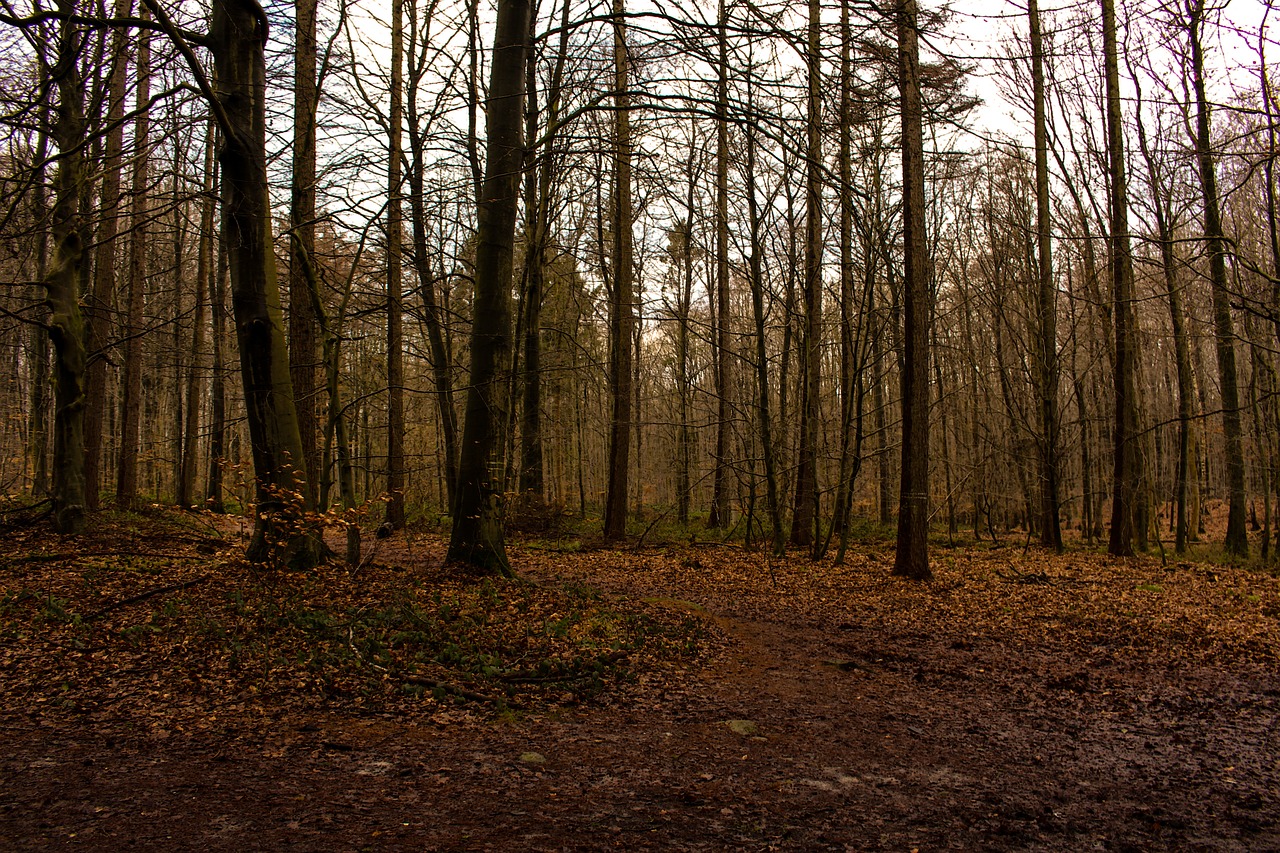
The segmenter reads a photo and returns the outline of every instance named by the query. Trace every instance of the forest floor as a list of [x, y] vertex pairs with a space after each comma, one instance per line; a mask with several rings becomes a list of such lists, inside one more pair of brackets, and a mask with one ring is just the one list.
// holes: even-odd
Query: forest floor
[[101, 516], [86, 536], [61, 540], [40, 523], [11, 524], [0, 537], [0, 846], [18, 850], [559, 850], [632, 849], [937, 850], [1280, 850], [1280, 580], [1261, 570], [1145, 558], [1118, 561], [1084, 550], [1058, 557], [1015, 546], [934, 547], [935, 581], [920, 585], [892, 577], [892, 545], [861, 546], [840, 566], [716, 545], [564, 552], [535, 542], [511, 550], [521, 581], [460, 581], [440, 565], [444, 545], [434, 536], [395, 535], [361, 569], [257, 575], [235, 559], [235, 532], [171, 513]]

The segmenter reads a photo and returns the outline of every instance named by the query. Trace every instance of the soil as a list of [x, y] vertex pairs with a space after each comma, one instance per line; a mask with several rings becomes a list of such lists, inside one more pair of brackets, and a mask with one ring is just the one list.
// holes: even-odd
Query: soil
[[[1265, 573], [1145, 560], [1115, 562], [1094, 555], [1040, 556], [1019, 549], [935, 551], [936, 581], [926, 586], [893, 579], [889, 552], [864, 547], [842, 567], [766, 559], [735, 548], [689, 548], [565, 554], [516, 549], [517, 570], [538, 584], [587, 583], [610, 598], [695, 615], [709, 624], [706, 654], [691, 662], [673, 661], [587, 703], [495, 715], [480, 708], [450, 716], [261, 704], [222, 712], [204, 725], [157, 728], [108, 711], [82, 717], [5, 711], [0, 766], [0, 838], [13, 850], [594, 850], [598, 849], [963, 850], [1280, 850], [1280, 680], [1276, 666], [1277, 581]], [[403, 562], [436, 559], [428, 548], [396, 551], [393, 541], [378, 559]]]

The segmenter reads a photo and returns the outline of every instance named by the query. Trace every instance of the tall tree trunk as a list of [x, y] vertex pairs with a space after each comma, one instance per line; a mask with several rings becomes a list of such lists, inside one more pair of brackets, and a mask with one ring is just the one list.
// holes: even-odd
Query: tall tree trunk
[[715, 313], [715, 388], [717, 399], [717, 418], [713, 481], [713, 493], [708, 522], [709, 528], [728, 528], [731, 523], [728, 489], [728, 460], [730, 404], [730, 370], [728, 224], [728, 97], [727, 16], [725, 0], [718, 0], [717, 40], [718, 58], [717, 67], [716, 104], [715, 265], [716, 308]]
[[632, 341], [634, 330], [632, 231], [630, 99], [628, 91], [628, 59], [626, 41], [625, 0], [614, 0], [615, 128], [613, 222], [613, 283], [610, 337], [610, 383], [612, 398], [607, 490], [603, 533], [606, 540], [617, 541], [625, 537], [627, 511], [632, 419]]
[[133, 144], [130, 239], [128, 283], [124, 320], [125, 333], [123, 395], [121, 414], [121, 444], [117, 470], [116, 501], [120, 507], [132, 508], [138, 504], [138, 460], [141, 431], [143, 377], [142, 344], [147, 269], [149, 202], [149, 150], [150, 50], [151, 30], [141, 27], [138, 32], [135, 62], [137, 74]]
[[1234, 343], [1235, 337], [1225, 259], [1226, 249], [1223, 238], [1216, 178], [1216, 166], [1211, 146], [1210, 111], [1206, 96], [1201, 35], [1204, 13], [1204, 0], [1190, 0], [1188, 25], [1192, 64], [1192, 80], [1196, 102], [1196, 150], [1202, 189], [1205, 240], [1208, 253], [1219, 379], [1222, 402], [1229, 494], [1229, 512], [1224, 545], [1229, 555], [1246, 556], [1249, 548], [1245, 518], [1245, 475], [1241, 417]]
[[808, 76], [807, 92], [806, 189], [806, 223], [804, 257], [804, 322], [798, 455], [791, 542], [801, 547], [815, 544], [815, 527], [818, 517], [817, 449], [820, 420], [822, 297], [821, 150], [821, 84], [820, 0], [809, 0], [809, 11], [806, 61]]
[[499, 0], [489, 92], [486, 166], [478, 220], [475, 291], [471, 345], [471, 367], [459, 471], [458, 492], [447, 559], [486, 573], [512, 574], [505, 550], [502, 520], [502, 429], [506, 423], [508, 378], [513, 347], [510, 296], [513, 274], [514, 237], [519, 205], [519, 183], [524, 151], [522, 128], [523, 91], [530, 11], [530, 0]]
[[[54, 441], [51, 491], [54, 530], [63, 534], [82, 533], [85, 521], [85, 493], [83, 436], [85, 393], [84, 381], [85, 367], [84, 325], [79, 306], [81, 268], [85, 253], [78, 210], [84, 177], [82, 147], [84, 139], [83, 95], [78, 66], [80, 43], [78, 25], [66, 19], [61, 25], [57, 58], [51, 73], [59, 95], [53, 135], [59, 151], [53, 217], [54, 262], [43, 278], [49, 310], [49, 333], [55, 356], [54, 387]], [[59, 0], [59, 12], [67, 17], [75, 11], [75, 0]]]
[[[419, 102], [422, 60], [414, 61], [414, 73], [409, 77], [407, 107], [410, 154], [409, 174], [410, 207], [413, 229], [413, 262], [423, 303], [423, 320], [427, 333], [431, 371], [440, 422], [440, 431], [443, 448], [443, 472], [446, 506], [452, 508], [456, 499], [458, 452], [458, 427], [451, 376], [452, 357], [445, 334], [443, 312], [435, 285], [444, 278], [435, 274], [428, 249], [427, 234], [429, 226], [425, 203], [425, 175], [427, 167], [427, 142], [424, 131], [425, 118], [420, 115]], [[418, 49], [425, 52], [430, 49], [425, 33], [418, 42]], [[416, 16], [418, 8], [410, 5], [410, 15]]]
[[1109, 168], [1110, 172], [1110, 265], [1113, 288], [1115, 417], [1113, 469], [1113, 498], [1109, 553], [1116, 556], [1127, 556], [1133, 553], [1133, 512], [1137, 494], [1138, 468], [1136, 377], [1136, 323], [1133, 302], [1133, 270], [1128, 221], [1126, 178], [1114, 0], [1102, 0]]
[[[112, 63], [107, 92], [106, 134], [99, 202], [99, 224], [96, 235], [93, 288], [87, 304], [86, 347], [88, 354], [84, 435], [85, 459], [86, 505], [90, 511], [99, 507], [103, 448], [103, 423], [107, 406], [107, 364], [105, 349], [111, 336], [113, 305], [115, 297], [121, 179], [123, 164], [124, 109], [129, 62], [128, 27], [115, 28], [112, 38]], [[132, 13], [133, 0], [117, 0], [113, 12], [119, 19]]]
[[388, 184], [386, 282], [387, 294], [387, 365], [386, 370], [388, 391], [387, 428], [387, 492], [386, 519], [393, 529], [402, 529], [405, 524], [405, 477], [403, 391], [404, 383], [402, 326], [403, 316], [402, 285], [403, 256], [402, 243], [402, 205], [401, 168], [403, 112], [403, 0], [392, 0], [391, 33], [391, 63], [388, 162]]
[[[226, 240], [215, 232], [212, 236], [216, 249], [216, 262], [204, 284], [208, 289], [211, 320], [212, 358], [210, 380], [209, 464], [206, 485], [206, 506], [211, 512], [220, 513], [225, 511], [222, 487], [226, 462], [226, 359], [225, 352], [227, 312], [226, 307], [226, 285], [229, 264]], [[214, 198], [221, 198], [221, 183], [219, 166], [215, 158], [214, 167]]]
[[1178, 395], [1178, 447], [1175, 465], [1173, 498], [1174, 510], [1175, 553], [1181, 554], [1186, 551], [1188, 539], [1188, 486], [1192, 419], [1194, 412], [1194, 392], [1190, 349], [1181, 294], [1176, 278], [1177, 262], [1174, 251], [1174, 236], [1170, 220], [1172, 216], [1171, 193], [1163, 189], [1166, 182], [1161, 178], [1159, 161], [1149, 146], [1141, 113], [1141, 90], [1135, 124], [1140, 147], [1147, 168], [1152, 204], [1160, 247], [1162, 274], [1169, 305], [1172, 332], [1174, 337]]
[[697, 176], [695, 168], [697, 141], [692, 135], [686, 179], [686, 219], [680, 230], [680, 281], [677, 292], [676, 362], [679, 410], [677, 431], [676, 486], [677, 518], [681, 526], [688, 526], [689, 519], [694, 440], [690, 419], [692, 384], [690, 368], [690, 311], [694, 278], [693, 265], [693, 223]]
[[480, 0], [465, 0], [466, 4], [469, 69], [467, 79], [467, 135], [466, 140], [467, 158], [472, 180], [475, 202], [478, 208], [484, 203], [483, 186], [485, 165], [481, 159], [478, 134], [481, 93], [480, 74], [480, 54], [481, 48], [479, 14]]
[[[222, 185], [222, 231], [227, 247], [247, 420], [253, 456], [256, 491], [255, 530], [246, 556], [253, 562], [280, 562], [304, 569], [321, 559], [321, 544], [306, 528], [302, 515], [308, 507], [303, 487], [307, 474], [292, 389], [276, 265], [272, 245], [270, 204], [266, 168], [266, 75], [264, 50], [268, 34], [266, 15], [255, 0], [214, 0], [208, 40], [218, 82], [217, 105], [224, 142], [220, 154]], [[293, 497], [302, 493], [301, 506]]]
[[897, 10], [898, 53], [901, 94], [904, 246], [904, 358], [902, 376], [902, 455], [897, 546], [894, 573], [917, 580], [932, 579], [928, 555], [929, 491], [929, 350], [930, 288], [928, 268], [924, 179], [923, 116], [919, 71], [916, 0], [900, 0]]
[[[754, 127], [749, 123], [743, 128], [746, 136], [745, 177], [750, 233], [748, 264], [753, 313], [755, 349], [755, 374], [761, 448], [764, 463], [766, 483], [766, 502], [770, 520], [772, 553], [777, 557], [785, 554], [785, 539], [771, 413], [771, 397], [764, 308], [764, 279], [761, 219], [756, 192], [756, 147]], [[748, 82], [748, 115], [754, 111], [753, 91]]]
[[294, 74], [294, 112], [290, 223], [293, 234], [289, 271], [289, 361], [307, 477], [306, 489], [311, 502], [317, 502], [321, 467], [317, 444], [316, 325], [301, 256], [315, 258], [316, 180], [317, 40], [317, 0], [294, 0], [295, 23]]
[[1058, 367], [1056, 305], [1052, 258], [1050, 191], [1043, 62], [1044, 51], [1037, 0], [1029, 0], [1028, 13], [1030, 28], [1034, 112], [1035, 168], [1037, 211], [1038, 286], [1036, 300], [1038, 317], [1037, 380], [1039, 394], [1040, 510], [1041, 543], [1061, 553], [1063, 546], [1060, 518], [1058, 434], [1059, 430], [1058, 403]]
[[[554, 153], [561, 123], [561, 97], [570, 33], [570, 2], [564, 0], [561, 9], [559, 42], [552, 76], [546, 98], [546, 121], [541, 150], [535, 170], [537, 183], [536, 188], [530, 256], [526, 263], [531, 263], [525, 345], [525, 368], [526, 378], [522, 426], [521, 491], [534, 493], [544, 500], [546, 495], [542, 401], [541, 351], [541, 309], [545, 295], [548, 244], [550, 240], [552, 209], [552, 194], [556, 171]], [[536, 81], [535, 67], [531, 60], [529, 82], [531, 94]]]
[[[52, 487], [49, 481], [49, 433], [50, 341], [47, 333], [34, 325], [29, 329], [30, 389], [30, 406], [28, 424], [28, 451], [32, 467], [32, 495], [37, 496], [50, 496]], [[33, 218], [39, 221], [47, 215], [46, 169], [44, 162], [48, 155], [49, 133], [42, 129], [38, 135], [36, 153], [37, 166], [33, 196]], [[43, 233], [36, 237], [36, 280], [43, 282], [49, 270], [48, 258], [49, 241]]]
[[[332, 445], [336, 444], [339, 489], [346, 528], [346, 563], [355, 567], [360, 564], [361, 541], [354, 485], [354, 468], [351, 457], [351, 444], [347, 429], [347, 418], [340, 395], [341, 353], [341, 333], [328, 320], [322, 300], [317, 272], [310, 255], [303, 252], [294, 255], [304, 274], [308, 300], [322, 340], [322, 358], [327, 396], [328, 420], [324, 457], [329, 459]], [[352, 280], [359, 266], [358, 261], [364, 247], [362, 238], [347, 278], [337, 315], [340, 319], [345, 315], [352, 288]], [[326, 478], [320, 492], [320, 504], [327, 507], [329, 482]]]
[[215, 262], [214, 251], [214, 180], [215, 128], [211, 121], [207, 127], [204, 164], [204, 190], [201, 202], [201, 223], [198, 235], [198, 253], [195, 295], [196, 304], [193, 327], [192, 358], [186, 386], [186, 407], [187, 411], [176, 502], [181, 507], [193, 507], [198, 453], [200, 399], [202, 362], [205, 327], [205, 288]]

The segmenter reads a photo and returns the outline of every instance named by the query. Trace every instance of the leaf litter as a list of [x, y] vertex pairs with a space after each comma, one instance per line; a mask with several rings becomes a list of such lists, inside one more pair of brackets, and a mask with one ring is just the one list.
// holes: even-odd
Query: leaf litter
[[107, 517], [84, 538], [60, 540], [38, 525], [9, 530], [0, 545], [0, 701], [10, 751], [1, 762], [0, 825], [21, 850], [127, 841], [144, 848], [171, 849], [174, 836], [211, 849], [339, 848], [396, 849], [594, 849], [622, 844], [669, 848], [852, 849], [1272, 849], [1278, 847], [1280, 583], [1267, 572], [1188, 562], [1117, 560], [1083, 550], [1056, 556], [1010, 548], [935, 549], [933, 584], [912, 584], [891, 576], [892, 552], [874, 544], [851, 551], [843, 567], [719, 546], [557, 552], [512, 546], [520, 581], [462, 579], [442, 565], [443, 542], [425, 535], [396, 536], [357, 573], [335, 564], [307, 574], [259, 574], [239, 561], [235, 531], [191, 516], [160, 512]]

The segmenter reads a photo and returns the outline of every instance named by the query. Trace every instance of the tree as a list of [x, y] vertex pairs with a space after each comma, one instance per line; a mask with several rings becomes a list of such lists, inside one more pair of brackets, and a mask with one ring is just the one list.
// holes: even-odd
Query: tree
[[1043, 60], [1044, 48], [1037, 0], [1029, 0], [1028, 11], [1030, 33], [1034, 115], [1035, 170], [1037, 214], [1038, 287], [1036, 293], [1038, 347], [1036, 351], [1038, 372], [1040, 447], [1040, 520], [1042, 544], [1060, 553], [1063, 549], [1059, 505], [1058, 427], [1057, 399], [1058, 381], [1057, 332], [1054, 278], [1052, 259], [1052, 232]]
[[916, 1], [898, 0], [897, 25], [902, 137], [904, 271], [903, 276], [904, 360], [901, 378], [902, 412], [902, 453], [897, 548], [893, 573], [917, 580], [932, 579], [928, 556], [929, 495], [928, 490], [929, 456], [929, 352], [930, 288], [927, 251], [924, 181], [923, 115], [920, 82]]
[[320, 461], [317, 445], [316, 352], [317, 322], [312, 310], [305, 258], [315, 258], [316, 184], [316, 115], [318, 103], [317, 68], [317, 0], [294, 0], [295, 25], [293, 79], [293, 154], [290, 205], [291, 252], [289, 271], [289, 362], [305, 465], [309, 475], [305, 490], [313, 503], [318, 496]]
[[1133, 270], [1128, 221], [1126, 173], [1119, 79], [1114, 0], [1102, 0], [1102, 15], [1106, 88], [1106, 116], [1108, 161], [1110, 172], [1110, 266], [1113, 293], [1115, 413], [1113, 471], [1113, 499], [1109, 554], [1127, 557], [1133, 553], [1133, 520], [1139, 469], [1135, 458], [1137, 425], [1135, 374], [1136, 366], [1136, 324], [1133, 301]]
[[728, 491], [728, 459], [730, 400], [729, 268], [728, 247], [729, 214], [728, 203], [728, 99], [727, 16], [725, 0], [719, 0], [717, 20], [716, 138], [715, 217], [715, 271], [716, 309], [714, 313], [715, 333], [715, 390], [717, 401], [716, 438], [714, 455], [713, 494], [708, 521], [709, 528], [729, 528], [731, 518]]
[[122, 507], [132, 508], [138, 503], [137, 466], [141, 432], [143, 367], [142, 362], [143, 313], [148, 262], [149, 197], [150, 61], [151, 31], [144, 26], [139, 29], [135, 60], [137, 75], [135, 102], [128, 279], [124, 324], [124, 390], [121, 408], [121, 442], [116, 481], [116, 503]]
[[818, 517], [818, 435], [820, 428], [822, 308], [822, 261], [823, 237], [821, 214], [822, 192], [821, 106], [821, 57], [820, 0], [809, 0], [809, 11], [806, 55], [807, 95], [805, 171], [805, 223], [803, 300], [804, 304], [804, 327], [801, 344], [801, 390], [797, 469], [791, 535], [792, 545], [809, 546], [815, 544], [815, 527]]
[[1204, 235], [1209, 262], [1215, 336], [1224, 431], [1229, 494], [1229, 512], [1224, 544], [1228, 554], [1246, 556], [1249, 550], [1245, 516], [1245, 486], [1241, 415], [1235, 354], [1235, 334], [1231, 312], [1225, 258], [1226, 248], [1224, 243], [1218, 195], [1215, 158], [1212, 151], [1210, 111], [1206, 97], [1202, 33], [1205, 9], [1203, 0], [1189, 0], [1187, 25], [1191, 56], [1191, 73], [1196, 105], [1196, 123], [1195, 144], [1203, 201]]
[[[216, 262], [214, 232], [215, 201], [214, 197], [215, 127], [210, 121], [206, 130], [203, 192], [200, 205], [200, 229], [197, 236], [198, 244], [197, 270], [194, 290], [196, 302], [192, 347], [193, 356], [198, 359], [204, 348], [206, 288]], [[176, 504], [181, 507], [190, 507], [194, 504], [199, 428], [200, 364], [193, 363], [189, 372], [186, 390], [186, 409], [187, 413], [176, 494]]]
[[80, 29], [70, 18], [75, 9], [75, 0], [59, 0], [58, 9], [62, 16], [56, 59], [48, 74], [59, 93], [53, 134], [59, 153], [53, 216], [54, 260], [43, 281], [50, 314], [47, 324], [55, 355], [54, 388], [54, 441], [51, 491], [54, 530], [68, 535], [82, 532], [85, 521], [85, 493], [83, 437], [85, 395], [84, 382], [85, 363], [84, 326], [79, 304], [80, 275], [85, 253], [79, 209], [84, 178], [82, 147], [85, 135], [81, 81], [78, 66], [80, 55]]
[[[123, 156], [124, 114], [129, 59], [127, 27], [116, 27], [112, 37], [111, 66], [107, 92], [106, 130], [99, 197], [99, 223], [97, 228], [92, 291], [86, 305], [86, 349], [90, 356], [87, 366], [85, 422], [84, 426], [86, 505], [89, 510], [98, 509], [101, 478], [103, 422], [107, 401], [107, 362], [105, 350], [111, 337], [111, 310], [116, 284], [115, 278]], [[117, 0], [114, 10], [116, 18], [128, 17], [133, 7], [132, 0]]]
[[514, 241], [519, 201], [519, 183], [524, 150], [522, 113], [530, 12], [530, 0], [502, 0], [498, 5], [488, 101], [486, 162], [478, 215], [476, 268], [471, 339], [470, 385], [466, 405], [456, 499], [447, 559], [482, 573], [512, 575], [504, 544], [502, 502], [502, 431], [507, 421], [508, 380], [513, 346], [510, 297], [513, 274]]
[[271, 231], [271, 219], [266, 166], [266, 69], [264, 49], [268, 35], [267, 18], [256, 0], [214, 0], [206, 41], [214, 60], [215, 92], [186, 41], [155, 0], [144, 0], [182, 51], [215, 115], [223, 137], [219, 156], [222, 199], [222, 236], [226, 246], [248, 426], [254, 466], [256, 499], [255, 524], [247, 555], [252, 562], [282, 561], [301, 569], [315, 564], [321, 558], [321, 544], [300, 520], [307, 508], [305, 461], [293, 394]]
[[387, 295], [387, 373], [388, 395], [387, 424], [387, 492], [386, 520], [395, 529], [402, 529], [405, 523], [405, 504], [404, 415], [403, 411], [404, 381], [403, 361], [402, 230], [402, 198], [401, 175], [403, 109], [403, 0], [392, 0], [390, 99], [388, 153], [388, 181], [386, 281]]
[[610, 386], [612, 397], [607, 490], [603, 533], [607, 540], [616, 541], [625, 537], [630, 461], [630, 445], [633, 411], [632, 340], [635, 333], [634, 311], [632, 230], [630, 96], [628, 92], [628, 65], [625, 16], [625, 0], [614, 0], [615, 132], [614, 146], [613, 249], [610, 342]]

